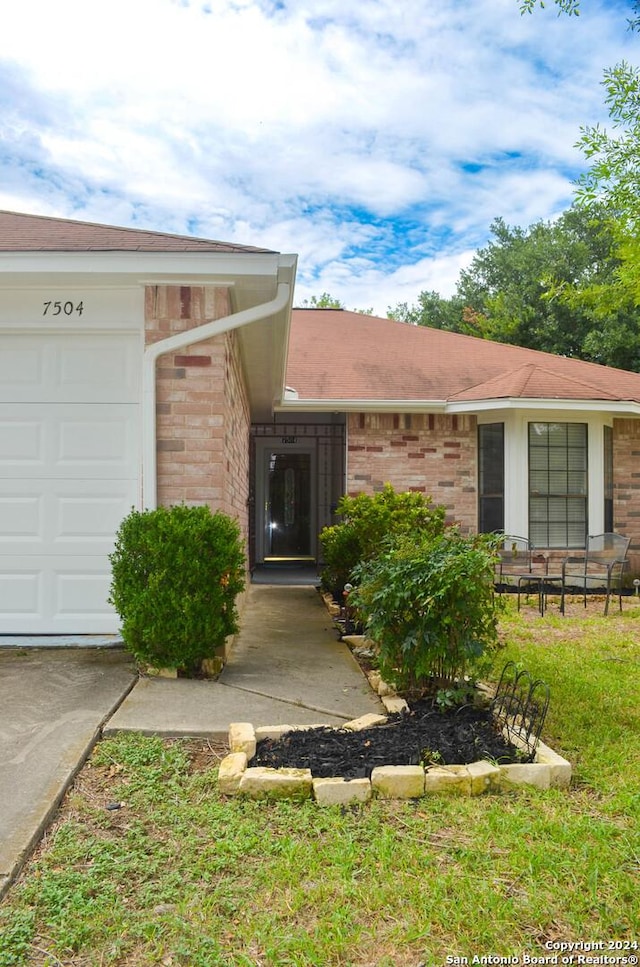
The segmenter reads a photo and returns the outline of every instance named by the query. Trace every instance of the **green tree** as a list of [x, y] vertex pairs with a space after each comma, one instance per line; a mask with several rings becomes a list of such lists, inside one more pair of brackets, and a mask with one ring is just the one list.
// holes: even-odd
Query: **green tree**
[[477, 252], [469, 268], [461, 272], [455, 295], [447, 300], [432, 292], [422, 292], [415, 306], [400, 305], [393, 312], [394, 317], [415, 324], [450, 330], [526, 347], [629, 369], [640, 370], [640, 331], [634, 301], [617, 284], [621, 264], [616, 223], [611, 220], [604, 209], [595, 206], [590, 209], [574, 207], [553, 222], [540, 221], [526, 229], [508, 226], [500, 217], [491, 226], [492, 237], [488, 244]]
[[[580, 12], [580, 4], [579, 0], [554, 0], [555, 5], [558, 7], [558, 14], [563, 13], [578, 16]], [[544, 0], [519, 0], [521, 13], [532, 13], [536, 7], [545, 8], [545, 4]]]
[[[620, 263], [616, 276], [611, 285], [592, 290], [588, 295], [601, 312], [612, 299], [611, 287], [616, 290], [618, 303], [640, 305], [640, 246], [637, 240], [640, 217], [640, 70], [624, 61], [604, 72], [605, 103], [608, 107], [613, 133], [597, 125], [583, 126], [578, 144], [589, 164], [588, 170], [578, 179], [576, 196], [579, 203], [586, 206], [605, 205], [615, 223]], [[640, 0], [634, 0], [630, 4], [633, 16], [627, 20], [630, 30], [640, 31]], [[560, 12], [579, 13], [579, 3], [574, 0], [555, 0]], [[532, 12], [537, 5], [537, 0], [520, 0], [521, 12]]]
[[[327, 292], [323, 292], [320, 297], [313, 295], [308, 299], [304, 299], [300, 305], [304, 308], [332, 309], [339, 310], [346, 310], [346, 305], [338, 299], [332, 296]], [[365, 309], [354, 309], [355, 312], [365, 315], [373, 315], [373, 307]]]
[[610, 135], [598, 125], [582, 127], [578, 144], [590, 164], [589, 170], [578, 179], [577, 198], [583, 204], [591, 206], [597, 203], [603, 205], [617, 217], [627, 231], [637, 231], [640, 218], [640, 70], [624, 62], [606, 71], [603, 82], [606, 92], [605, 100], [616, 135]]
[[464, 307], [464, 300], [460, 297], [444, 298], [434, 290], [421, 292], [415, 305], [411, 306], [407, 303], [400, 303], [393, 307], [389, 307], [387, 314], [389, 318], [415, 325], [427, 325], [433, 328], [458, 332], [462, 330]]
[[302, 306], [306, 308], [311, 308], [334, 309], [343, 310], [347, 307], [340, 300], [332, 296], [327, 292], [323, 292], [319, 297], [314, 295], [302, 301]]

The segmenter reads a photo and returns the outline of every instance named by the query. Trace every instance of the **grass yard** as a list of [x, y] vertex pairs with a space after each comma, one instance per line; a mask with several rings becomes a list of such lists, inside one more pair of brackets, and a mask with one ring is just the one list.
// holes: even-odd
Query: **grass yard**
[[258, 803], [220, 797], [215, 783], [220, 750], [204, 742], [172, 742], [128, 734], [101, 742], [74, 786], [41, 847], [0, 908], [0, 965], [196, 967], [274, 965], [409, 967], [474, 962], [493, 957], [554, 958], [563, 943], [603, 944], [603, 950], [576, 949], [571, 964], [586, 963], [585, 957], [616, 957], [622, 967], [640, 957], [640, 609], [628, 598], [621, 617], [615, 609], [604, 619], [599, 601], [587, 611], [574, 602], [563, 619], [554, 603], [543, 619], [528, 605], [519, 616], [510, 599], [501, 622], [504, 647], [496, 659], [496, 677], [505, 661], [512, 658], [551, 685], [551, 707], [542, 739], [574, 763], [575, 777], [571, 791], [529, 791], [477, 799], [427, 799], [401, 803], [377, 802], [354, 808], [319, 808], [314, 804]]

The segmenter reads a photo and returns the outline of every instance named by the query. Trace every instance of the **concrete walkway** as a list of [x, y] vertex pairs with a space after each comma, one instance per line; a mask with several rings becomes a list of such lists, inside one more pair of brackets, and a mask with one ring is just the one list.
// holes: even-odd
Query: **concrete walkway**
[[218, 682], [139, 678], [129, 656], [121, 649], [0, 649], [0, 896], [6, 890], [42, 834], [61, 799], [100, 734], [131, 731], [168, 736], [197, 736], [225, 739], [231, 721], [247, 721], [257, 725], [279, 724], [304, 725], [320, 723], [337, 724], [366, 713], [384, 711], [345, 644], [338, 641], [332, 622], [316, 590], [312, 586], [252, 585], [231, 657]]
[[330, 618], [316, 590], [312, 587], [252, 585], [238, 636], [225, 669], [216, 682], [147, 678], [140, 681], [105, 727], [104, 734], [125, 730], [165, 735], [199, 735], [218, 738], [227, 736], [229, 722], [248, 721], [255, 725], [278, 724], [305, 725], [319, 723], [338, 724], [361, 714], [382, 709], [379, 699], [372, 692], [347, 646], [338, 640]]

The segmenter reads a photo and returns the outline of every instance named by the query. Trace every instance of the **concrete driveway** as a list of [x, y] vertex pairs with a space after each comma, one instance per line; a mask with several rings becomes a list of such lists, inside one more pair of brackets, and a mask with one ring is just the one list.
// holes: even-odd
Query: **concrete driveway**
[[0, 648], [0, 897], [4, 893], [15, 873], [38, 841], [68, 786], [85, 760], [105, 722], [134, 685], [137, 675], [130, 657], [121, 649], [32, 649]]

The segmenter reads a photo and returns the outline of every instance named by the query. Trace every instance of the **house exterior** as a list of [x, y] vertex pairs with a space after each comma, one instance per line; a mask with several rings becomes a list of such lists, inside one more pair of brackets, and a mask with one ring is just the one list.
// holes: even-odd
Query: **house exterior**
[[210, 505], [238, 518], [248, 537], [250, 424], [271, 419], [274, 399], [281, 395], [297, 258], [260, 249], [163, 234], [2, 212], [0, 216], [0, 635], [104, 634], [118, 632], [118, 618], [107, 603], [110, 580], [109, 556], [119, 522], [131, 509], [183, 502]]
[[537, 547], [557, 556], [584, 545], [585, 534], [614, 529], [631, 537], [636, 570], [640, 562], [640, 375], [454, 334], [339, 310], [293, 310], [296, 257], [247, 246], [0, 211], [0, 636], [116, 633], [119, 621], [107, 603], [110, 574], [108, 557], [119, 522], [131, 509], [185, 502], [223, 510], [239, 520], [251, 565], [282, 560], [319, 560], [318, 531], [335, 520], [335, 507], [343, 493], [374, 492], [385, 484], [430, 494], [466, 532], [500, 530], [529, 537]]

